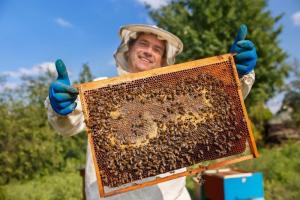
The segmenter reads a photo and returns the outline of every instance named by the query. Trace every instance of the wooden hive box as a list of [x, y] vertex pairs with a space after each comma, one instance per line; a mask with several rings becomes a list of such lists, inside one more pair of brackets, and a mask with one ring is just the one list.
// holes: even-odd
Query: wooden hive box
[[96, 172], [100, 196], [105, 197], [152, 185], [184, 176], [195, 174], [207, 169], [211, 169], [257, 157], [258, 153], [243, 100], [240, 84], [233, 57], [230, 53], [220, 56], [212, 57], [156, 69], [138, 73], [134, 73], [108, 79], [86, 83], [78, 85], [79, 92], [87, 127], [88, 138], [93, 156]]

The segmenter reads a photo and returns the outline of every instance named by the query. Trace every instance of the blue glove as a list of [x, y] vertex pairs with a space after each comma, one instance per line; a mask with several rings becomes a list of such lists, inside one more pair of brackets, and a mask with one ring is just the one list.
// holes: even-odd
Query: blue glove
[[50, 85], [49, 90], [49, 95], [50, 103], [54, 111], [59, 114], [64, 116], [70, 113], [76, 108], [77, 104], [75, 101], [77, 97], [78, 93], [77, 89], [71, 86], [70, 87], [70, 82], [67, 71], [65, 65], [62, 60], [58, 59], [55, 63], [58, 76], [57, 80], [52, 82]]
[[240, 27], [237, 37], [236, 37], [234, 42], [231, 47], [230, 50], [231, 53], [238, 53], [235, 57], [236, 67], [237, 65], [237, 70], [239, 75], [242, 76], [249, 73], [250, 72], [255, 68], [257, 60], [256, 48], [253, 42], [249, 40], [245, 40], [247, 33], [247, 26], [243, 24]]

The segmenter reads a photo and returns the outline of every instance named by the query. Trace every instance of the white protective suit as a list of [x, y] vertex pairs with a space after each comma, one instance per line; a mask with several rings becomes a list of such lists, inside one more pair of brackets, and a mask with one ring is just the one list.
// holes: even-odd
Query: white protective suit
[[[176, 179], [166, 182], [125, 193], [110, 197], [104, 198], [111, 200], [176, 200], [191, 200], [187, 190], [185, 186], [185, 177], [180, 178]], [[77, 107], [73, 112], [66, 116], [62, 116], [54, 112], [51, 106], [48, 97], [45, 102], [46, 107], [48, 112], [48, 119], [50, 123], [54, 128], [57, 132], [64, 136], [71, 136], [76, 134], [84, 130], [85, 126], [81, 105], [78, 97], [77, 102]], [[88, 142], [87, 152], [87, 156], [85, 172], [85, 188], [86, 196], [87, 200], [100, 200], [97, 183], [94, 165], [91, 154], [89, 143]], [[255, 75], [253, 71], [252, 72], [240, 78], [243, 97], [245, 98], [249, 93], [253, 84], [255, 79]], [[119, 68], [118, 69], [119, 74], [123, 74], [127, 72]]]

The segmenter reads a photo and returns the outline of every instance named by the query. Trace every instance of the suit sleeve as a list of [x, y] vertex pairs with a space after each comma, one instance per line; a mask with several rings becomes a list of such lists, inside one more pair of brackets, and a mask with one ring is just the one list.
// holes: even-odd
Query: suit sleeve
[[250, 92], [251, 89], [254, 83], [255, 79], [255, 75], [254, 71], [251, 71], [251, 72], [241, 77], [240, 78], [241, 87], [243, 98], [246, 99], [246, 98]]
[[84, 118], [79, 98], [78, 97], [76, 101], [77, 103], [76, 109], [71, 113], [66, 116], [62, 116], [56, 113], [52, 108], [48, 97], [47, 97], [44, 103], [47, 110], [48, 121], [52, 126], [60, 135], [67, 136], [71, 136], [79, 133], [79, 132], [83, 131], [85, 127]]

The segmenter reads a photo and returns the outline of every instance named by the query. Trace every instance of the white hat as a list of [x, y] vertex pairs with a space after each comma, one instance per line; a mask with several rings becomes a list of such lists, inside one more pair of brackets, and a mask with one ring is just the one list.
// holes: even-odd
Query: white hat
[[136, 39], [137, 37], [137, 33], [150, 33], [158, 36], [158, 39], [167, 41], [166, 50], [166, 65], [170, 65], [174, 64], [175, 60], [175, 57], [182, 52], [183, 48], [183, 44], [179, 38], [173, 34], [156, 26], [152, 25], [133, 24], [133, 25], [122, 26], [119, 33], [122, 40], [120, 45], [114, 55], [118, 70], [122, 72], [125, 71], [123, 70], [128, 71], [128, 65], [127, 60], [125, 56], [125, 54], [129, 49], [128, 42], [132, 39]]

